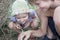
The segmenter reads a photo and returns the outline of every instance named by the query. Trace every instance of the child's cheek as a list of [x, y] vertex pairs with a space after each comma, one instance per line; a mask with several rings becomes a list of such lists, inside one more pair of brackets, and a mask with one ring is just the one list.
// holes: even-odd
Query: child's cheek
[[28, 17], [27, 15], [25, 18], [23, 18], [25, 22], [28, 18]]
[[20, 22], [20, 19], [17, 19], [17, 22]]

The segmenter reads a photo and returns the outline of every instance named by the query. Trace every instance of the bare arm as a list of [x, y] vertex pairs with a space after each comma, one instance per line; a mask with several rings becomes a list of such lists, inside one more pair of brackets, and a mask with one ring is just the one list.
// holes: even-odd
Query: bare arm
[[47, 32], [47, 25], [48, 27], [47, 23], [48, 25], [48, 20], [46, 16], [41, 16], [39, 17], [41, 21], [41, 26], [39, 30], [35, 31], [32, 32], [32, 36], [33, 36], [36, 37], [34, 36], [39, 37], [44, 36]]

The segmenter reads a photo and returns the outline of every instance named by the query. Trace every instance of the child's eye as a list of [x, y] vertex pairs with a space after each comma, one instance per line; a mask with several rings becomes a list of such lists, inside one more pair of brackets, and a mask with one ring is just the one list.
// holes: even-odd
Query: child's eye
[[39, 3], [35, 3], [35, 5], [39, 5]]
[[22, 17], [25, 18], [26, 18], [26, 16]]
[[16, 19], [22, 19], [20, 17]]

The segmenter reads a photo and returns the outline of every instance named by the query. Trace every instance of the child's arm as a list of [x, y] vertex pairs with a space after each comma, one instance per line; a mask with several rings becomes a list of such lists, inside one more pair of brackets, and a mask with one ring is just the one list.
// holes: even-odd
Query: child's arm
[[10, 22], [8, 24], [9, 29], [10, 29], [18, 33], [21, 33], [20, 29], [21, 30], [22, 29], [20, 25], [18, 23]]

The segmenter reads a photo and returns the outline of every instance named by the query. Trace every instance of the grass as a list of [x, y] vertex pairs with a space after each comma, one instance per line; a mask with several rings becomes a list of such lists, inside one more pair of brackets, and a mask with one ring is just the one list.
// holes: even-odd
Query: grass
[[9, 29], [7, 25], [5, 23], [0, 29], [0, 40], [17, 40], [17, 38], [18, 34], [15, 32]]

